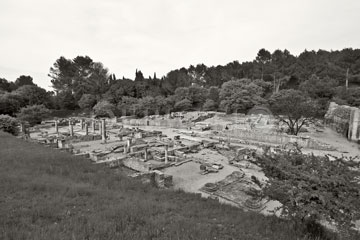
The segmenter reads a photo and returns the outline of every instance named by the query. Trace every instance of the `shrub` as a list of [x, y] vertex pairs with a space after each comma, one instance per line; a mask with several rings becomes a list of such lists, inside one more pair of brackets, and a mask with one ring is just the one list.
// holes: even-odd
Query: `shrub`
[[209, 99], [207, 99], [203, 106], [203, 110], [208, 111], [212, 111], [216, 110], [217, 106], [215, 102], [213, 100]]
[[115, 115], [116, 107], [108, 101], [104, 100], [103, 100], [99, 102], [93, 107], [94, 112], [97, 117], [114, 117]]
[[19, 121], [15, 118], [12, 117], [8, 115], [0, 115], [0, 130], [10, 133], [17, 136], [18, 130]]
[[94, 95], [88, 94], [84, 94], [79, 101], [78, 104], [79, 105], [81, 109], [89, 109], [93, 108], [97, 101], [96, 102], [96, 97]]
[[176, 103], [174, 107], [175, 107], [175, 110], [182, 111], [186, 111], [191, 109], [192, 108], [192, 104], [190, 100], [186, 99], [184, 99]]
[[41, 123], [42, 120], [50, 114], [50, 111], [43, 105], [34, 105], [26, 107], [20, 109], [20, 111], [17, 115], [18, 119], [22, 121], [28, 121], [31, 126]]

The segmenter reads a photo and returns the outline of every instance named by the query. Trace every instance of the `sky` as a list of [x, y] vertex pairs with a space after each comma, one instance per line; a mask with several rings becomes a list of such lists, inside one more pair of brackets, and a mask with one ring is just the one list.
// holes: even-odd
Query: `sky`
[[172, 70], [202, 63], [208, 66], [226, 64], [235, 60], [240, 62], [253, 60], [260, 48], [264, 48], [272, 52], [277, 49], [286, 49], [296, 56], [305, 50], [340, 50], [344, 48], [360, 48], [360, 0], [231, 0], [183, 0], [179, 1], [169, 0], [0, 0], [0, 77], [12, 81], [21, 75], [29, 75], [33, 77], [36, 84], [51, 91], [50, 79], [47, 75], [50, 68], [60, 56], [72, 59], [78, 56], [89, 55], [95, 62], [100, 62], [119, 78], [126, 77], [134, 79], [136, 69], [141, 70], [145, 77], [156, 73], [159, 78]]

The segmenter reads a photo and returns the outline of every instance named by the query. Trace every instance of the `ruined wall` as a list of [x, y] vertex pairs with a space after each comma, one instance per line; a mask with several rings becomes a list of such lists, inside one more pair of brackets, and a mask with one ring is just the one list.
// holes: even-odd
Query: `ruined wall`
[[259, 131], [251, 130], [234, 129], [232, 130], [226, 130], [219, 133], [221, 136], [241, 139], [253, 141], [268, 143], [280, 145], [284, 145], [288, 143], [298, 143], [300, 147], [322, 150], [333, 150], [333, 148], [327, 144], [321, 143], [315, 140], [308, 137], [304, 137], [284, 134], [278, 133], [266, 133]]
[[344, 105], [339, 105], [333, 102], [331, 102], [328, 110], [325, 116], [325, 121], [328, 126], [337, 132], [348, 138], [349, 140], [356, 141], [360, 141], [360, 109], [358, 108], [348, 106]]
[[144, 162], [139, 159], [135, 158], [125, 158], [123, 161], [123, 165], [131, 169], [141, 172], [149, 172], [151, 169], [151, 164], [149, 163]]
[[162, 127], [179, 128], [187, 128], [188, 126], [188, 124], [182, 122], [182, 120], [178, 119], [158, 119], [154, 120], [150, 119], [143, 118], [145, 119], [123, 119], [122, 122], [123, 124], [135, 126], [158, 126]]

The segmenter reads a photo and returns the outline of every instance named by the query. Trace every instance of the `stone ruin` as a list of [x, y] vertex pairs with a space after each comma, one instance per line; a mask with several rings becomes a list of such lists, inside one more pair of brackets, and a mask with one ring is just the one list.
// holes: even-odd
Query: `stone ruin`
[[325, 121], [328, 126], [337, 132], [340, 133], [348, 139], [356, 142], [360, 143], [360, 108], [352, 107], [344, 105], [339, 105], [333, 102], [331, 102], [328, 110], [325, 116]]

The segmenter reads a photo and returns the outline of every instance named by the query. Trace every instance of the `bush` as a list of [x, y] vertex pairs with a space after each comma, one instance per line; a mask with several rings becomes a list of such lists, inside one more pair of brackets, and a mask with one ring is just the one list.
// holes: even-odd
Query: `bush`
[[10, 133], [14, 135], [17, 135], [18, 133], [18, 129], [19, 121], [15, 118], [12, 117], [8, 115], [0, 115], [0, 130], [6, 132]]
[[78, 102], [78, 106], [79, 105], [81, 109], [89, 109], [93, 108], [97, 101], [95, 96], [90, 94], [84, 94]]
[[42, 120], [47, 117], [50, 113], [50, 111], [43, 105], [33, 105], [31, 106], [25, 107], [20, 109], [20, 111], [17, 115], [17, 116], [19, 120], [28, 122], [31, 126], [41, 123]]
[[217, 105], [216, 104], [213, 100], [209, 99], [207, 99], [203, 106], [203, 110], [208, 111], [213, 111], [217, 109]]
[[114, 117], [115, 115], [116, 107], [108, 101], [104, 100], [103, 100], [99, 102], [93, 107], [94, 112], [97, 118], [98, 117]]
[[175, 110], [180, 111], [187, 111], [191, 109], [192, 108], [192, 104], [190, 100], [186, 99], [184, 99], [176, 103], [174, 107], [175, 107]]

